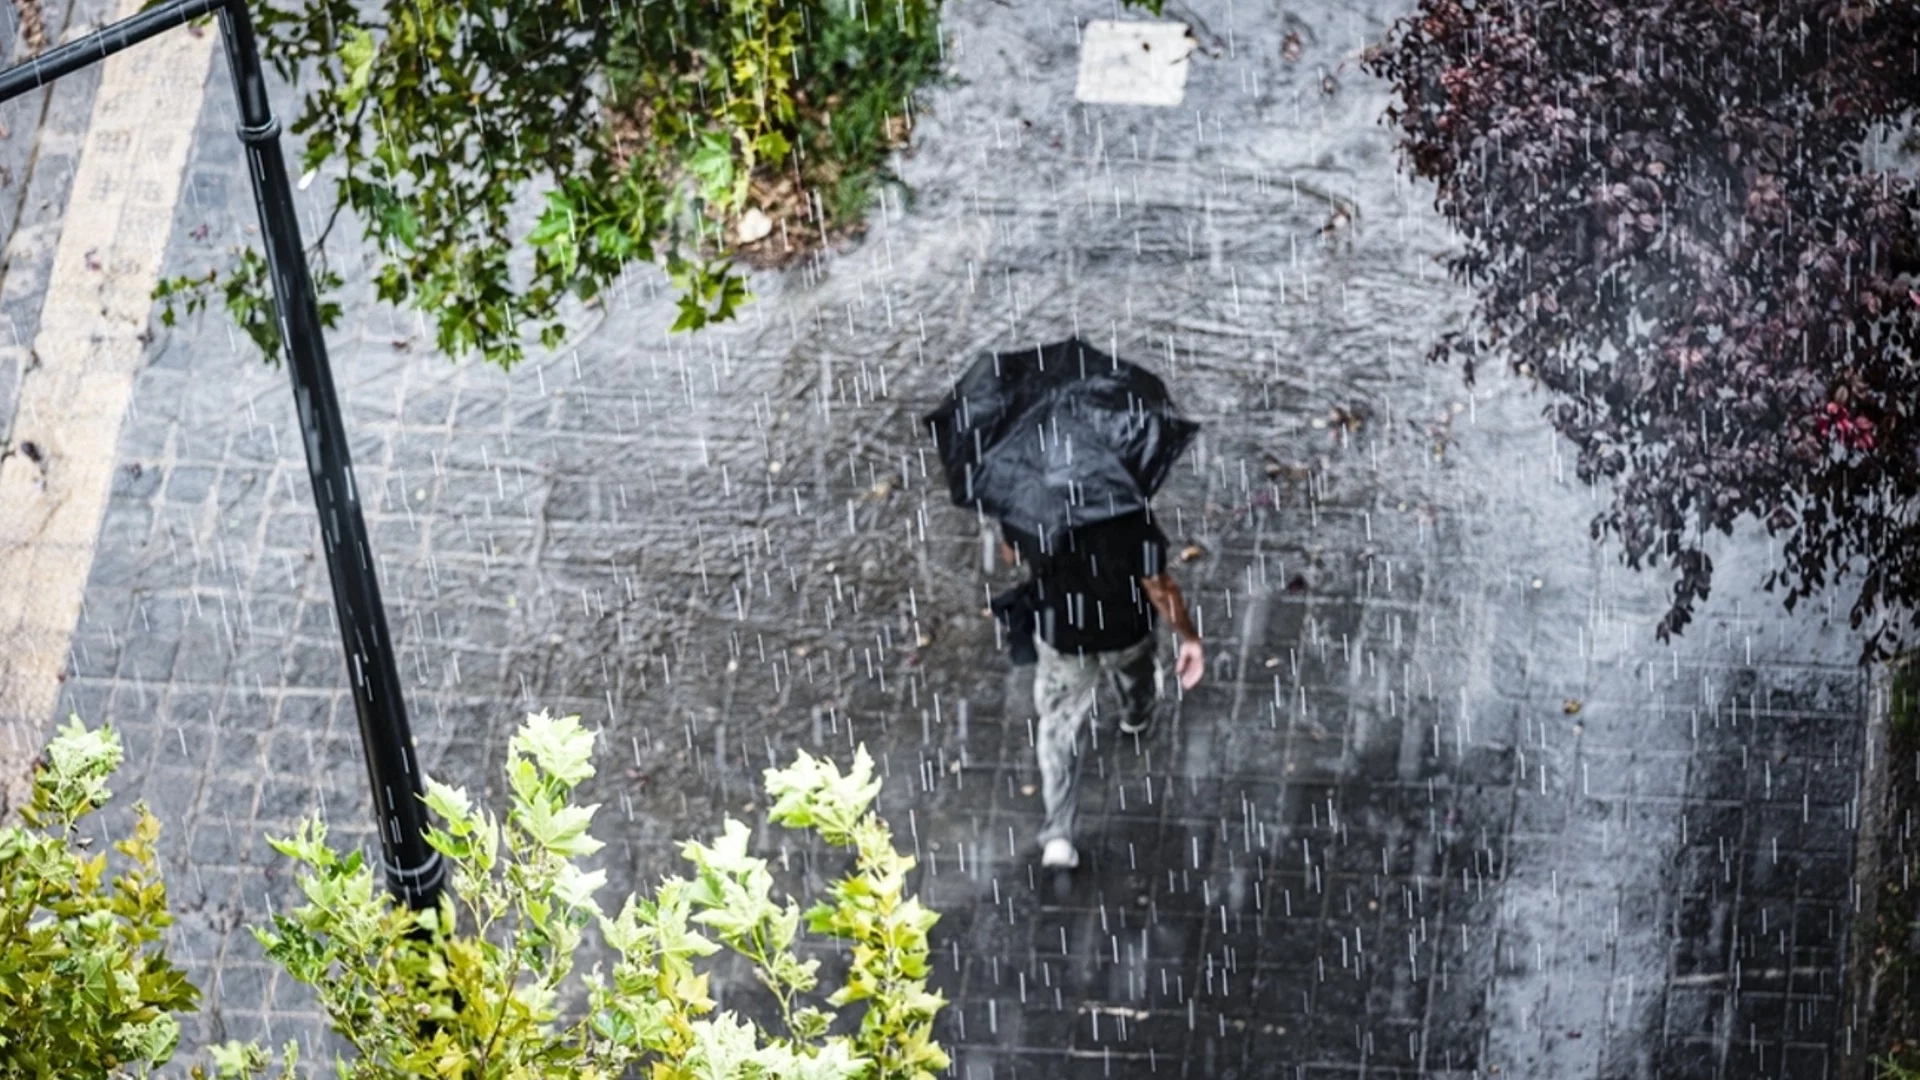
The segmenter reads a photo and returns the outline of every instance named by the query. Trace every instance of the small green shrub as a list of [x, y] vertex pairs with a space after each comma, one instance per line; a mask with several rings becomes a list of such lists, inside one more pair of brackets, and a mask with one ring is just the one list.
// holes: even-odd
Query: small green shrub
[[155, 943], [171, 921], [153, 847], [161, 826], [143, 805], [137, 806], [133, 835], [112, 845], [124, 859], [121, 872], [109, 879], [107, 854], [87, 855], [90, 841], [78, 835], [78, 823], [110, 798], [107, 781], [124, 756], [120, 740], [109, 726], [89, 732], [76, 716], [53, 740], [35, 773], [30, 804], [22, 809], [23, 826], [0, 827], [0, 1079], [84, 1080], [144, 1075], [171, 1058], [180, 1034], [172, 1013], [196, 1008], [199, 992]]
[[1892, 731], [1901, 738], [1912, 739], [1920, 732], [1915, 729], [1920, 726], [1920, 656], [1903, 655], [1890, 662], [1891, 675], [1888, 683], [1889, 701], [1889, 720]]
[[1874, 1058], [1876, 1080], [1920, 1080], [1920, 1070], [1906, 1065], [1892, 1057], [1882, 1057]]
[[[391, 903], [358, 853], [342, 855], [327, 846], [324, 825], [310, 820], [292, 837], [269, 842], [298, 863], [304, 905], [274, 917], [272, 929], [254, 931], [272, 960], [316, 991], [333, 1027], [357, 1052], [337, 1068], [349, 1080], [414, 1078], [619, 1077], [638, 1067], [649, 1078], [765, 1078], [769, 1080], [929, 1080], [948, 1060], [930, 1034], [942, 998], [926, 990], [928, 930], [937, 917], [904, 893], [912, 859], [894, 851], [889, 828], [869, 807], [880, 786], [863, 747], [849, 773], [802, 753], [794, 765], [766, 773], [773, 820], [853, 851], [854, 865], [803, 918], [812, 931], [849, 942], [852, 960], [844, 983], [821, 1000], [817, 964], [794, 951], [803, 915], [795, 901], [775, 902], [767, 863], [748, 854], [750, 830], [731, 818], [715, 842], [682, 845], [693, 875], [666, 879], [649, 898], [629, 896], [616, 915], [605, 915], [595, 898], [605, 875], [576, 865], [603, 845], [587, 833], [597, 807], [575, 805], [574, 789], [592, 775], [592, 735], [573, 717], [558, 718], [532, 714], [510, 742], [506, 770], [512, 801], [504, 822], [475, 807], [465, 791], [430, 782], [426, 801], [447, 824], [429, 840], [454, 865], [453, 890], [436, 909], [415, 913]], [[701, 962], [724, 947], [746, 958], [779, 1008], [775, 1031], [714, 1007]], [[221, 1076], [251, 1075], [269, 1068], [260, 1049], [229, 1044], [215, 1062]], [[574, 958], [590, 928], [597, 928], [613, 956], [613, 968], [575, 975]], [[558, 1002], [569, 984], [585, 989], [586, 1011], [578, 1018], [564, 1018]], [[835, 1010], [858, 1004], [865, 1010], [852, 1034], [834, 1034]], [[281, 1073], [295, 1071], [290, 1047]]]

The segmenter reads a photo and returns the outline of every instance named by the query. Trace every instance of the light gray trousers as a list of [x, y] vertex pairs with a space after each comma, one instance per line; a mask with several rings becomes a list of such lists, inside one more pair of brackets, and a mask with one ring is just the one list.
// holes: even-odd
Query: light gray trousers
[[1097, 711], [1097, 688], [1103, 677], [1117, 695], [1125, 715], [1141, 717], [1154, 707], [1158, 694], [1155, 635], [1150, 634], [1137, 644], [1120, 650], [1087, 654], [1063, 654], [1036, 637], [1038, 657], [1033, 694], [1039, 715], [1036, 745], [1046, 817], [1038, 836], [1041, 843], [1057, 838], [1072, 839], [1077, 812], [1077, 795], [1083, 758], [1082, 743], [1089, 720]]

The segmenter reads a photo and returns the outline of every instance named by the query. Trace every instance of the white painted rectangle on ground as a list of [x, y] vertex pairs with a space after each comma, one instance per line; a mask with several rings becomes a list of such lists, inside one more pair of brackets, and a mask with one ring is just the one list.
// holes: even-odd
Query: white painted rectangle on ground
[[1086, 103], [1171, 107], [1182, 104], [1188, 71], [1188, 57], [1197, 44], [1185, 24], [1167, 21], [1125, 21], [1097, 20], [1087, 23], [1082, 35], [1080, 64], [1075, 94], [1079, 101]]

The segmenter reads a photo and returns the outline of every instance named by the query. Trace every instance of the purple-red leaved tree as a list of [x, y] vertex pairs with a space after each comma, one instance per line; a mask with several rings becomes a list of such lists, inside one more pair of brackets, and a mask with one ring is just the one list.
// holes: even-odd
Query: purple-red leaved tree
[[1684, 627], [1712, 582], [1702, 537], [1752, 516], [1783, 544], [1766, 588], [1783, 592], [1788, 609], [1850, 570], [1861, 584], [1851, 614], [1869, 657], [1887, 655], [1920, 620], [1920, 318], [1920, 198], [1886, 137], [1910, 124], [1920, 97], [1920, 3], [1877, 0], [1423, 0], [1366, 62], [1394, 84], [1401, 101], [1389, 114], [1412, 172], [1437, 184], [1436, 206], [1465, 238], [1450, 270], [1476, 290], [1470, 327], [1437, 343], [1434, 358], [1463, 360], [1470, 381], [1476, 356], [1498, 356], [1553, 391], [1550, 420], [1576, 446], [1579, 477], [1611, 486], [1612, 504], [1592, 522], [1594, 536], [1617, 536], [1630, 567], [1666, 564], [1677, 573], [1671, 606], [1656, 628], [1662, 639]]

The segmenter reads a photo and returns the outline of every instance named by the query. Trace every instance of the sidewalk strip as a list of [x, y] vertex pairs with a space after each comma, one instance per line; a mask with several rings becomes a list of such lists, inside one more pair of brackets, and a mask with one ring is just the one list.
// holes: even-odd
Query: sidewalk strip
[[[144, 350], [138, 336], [146, 329], [164, 252], [218, 31], [168, 33], [106, 59], [51, 271], [35, 350], [39, 364], [22, 376], [13, 431], [13, 453], [0, 462], [0, 727], [0, 786], [20, 794], [21, 762], [36, 750], [57, 698], [111, 485], [117, 442]], [[142, 0], [121, 0], [119, 18], [137, 13]]]

